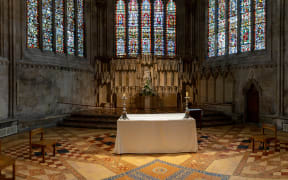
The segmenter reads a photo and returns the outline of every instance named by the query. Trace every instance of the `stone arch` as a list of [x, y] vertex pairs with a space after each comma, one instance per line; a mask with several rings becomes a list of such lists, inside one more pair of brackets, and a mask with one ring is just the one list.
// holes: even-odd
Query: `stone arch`
[[257, 90], [258, 91], [260, 96], [262, 96], [262, 91], [263, 91], [259, 83], [256, 79], [249, 79], [248, 81], [243, 88], [243, 91], [242, 92], [244, 96], [246, 95], [252, 85], [254, 85]]

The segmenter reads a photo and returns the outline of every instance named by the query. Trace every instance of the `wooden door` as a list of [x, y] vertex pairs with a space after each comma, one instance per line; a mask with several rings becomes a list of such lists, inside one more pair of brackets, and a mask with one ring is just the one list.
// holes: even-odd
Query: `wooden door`
[[247, 122], [253, 122], [258, 123], [259, 121], [259, 94], [257, 90], [254, 85], [251, 85], [251, 86], [247, 93], [247, 111]]

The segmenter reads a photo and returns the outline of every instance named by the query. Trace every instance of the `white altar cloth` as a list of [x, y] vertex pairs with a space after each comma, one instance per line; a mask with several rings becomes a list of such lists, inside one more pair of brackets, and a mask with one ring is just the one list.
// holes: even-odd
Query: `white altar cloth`
[[196, 126], [194, 118], [184, 119], [184, 113], [170, 113], [168, 114], [127, 114], [129, 120], [123, 120], [119, 119], [117, 122], [117, 133], [114, 152], [117, 154], [130, 153], [167, 153], [190, 152], [197, 152], [198, 148]]

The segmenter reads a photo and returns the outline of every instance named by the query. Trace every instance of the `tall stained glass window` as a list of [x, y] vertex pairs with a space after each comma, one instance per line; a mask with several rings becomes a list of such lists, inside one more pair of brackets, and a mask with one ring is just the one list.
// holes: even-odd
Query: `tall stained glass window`
[[55, 27], [56, 45], [56, 52], [60, 53], [64, 53], [64, 3], [63, 1], [65, 0], [55, 0]]
[[116, 0], [115, 23], [115, 37], [116, 56], [126, 56], [135, 57], [139, 55], [148, 55], [165, 56], [163, 55], [172, 56], [176, 56], [176, 5], [175, 0], [167, 0], [164, 6], [163, 0], [153, 0], [151, 3], [151, 0]]
[[84, 14], [83, 10], [84, 8], [84, 4], [83, 0], [77, 0], [77, 32], [78, 38], [77, 36], [78, 43], [77, 41], [78, 47], [78, 56], [83, 57], [84, 55], [84, 28], [85, 30], [84, 23]]
[[42, 0], [42, 23], [43, 41], [43, 50], [52, 51], [53, 39], [53, 31], [52, 27], [53, 21], [53, 16], [52, 18], [53, 13], [52, 4], [52, 0]]
[[260, 50], [265, 49], [266, 37], [266, 10], [265, 5], [266, 7], [265, 0], [255, 0], [255, 46], [255, 50]]
[[39, 30], [38, 7], [38, 0], [27, 0], [27, 47], [30, 48], [39, 48]]
[[131, 56], [136, 56], [138, 53], [138, 5], [137, 0], [130, 0], [128, 7], [128, 37], [129, 41], [128, 46], [128, 54]]
[[214, 57], [219, 56], [236, 54], [253, 51], [260, 50], [266, 50], [266, 0], [208, 0], [208, 57]]
[[172, 0], [170, 0], [167, 5], [167, 11], [166, 9], [167, 15], [167, 20], [166, 18], [167, 24], [166, 26], [167, 30], [166, 35], [167, 41], [166, 39], [167, 45], [167, 52], [168, 56], [175, 56], [176, 52], [176, 5], [174, 1]]
[[208, 56], [211, 57], [215, 56], [216, 50], [215, 52], [216, 47], [215, 36], [215, 24], [216, 16], [215, 12], [216, 0], [209, 0], [208, 13]]
[[237, 0], [230, 0], [229, 3], [229, 54], [233, 54], [237, 53], [237, 30], [238, 24], [237, 26], [238, 21], [237, 17], [238, 13], [237, 8]]
[[71, 55], [74, 55], [75, 51], [75, 40], [74, 42], [75, 36], [75, 15], [74, 4], [74, 0], [67, 0], [67, 53]]
[[226, 27], [226, 7], [225, 0], [218, 0], [218, 43], [217, 41], [218, 45], [217, 55], [220, 56], [225, 54], [226, 42], [225, 43], [226, 35], [225, 29]]
[[[82, 57], [84, 56], [85, 31], [84, 12], [84, 0], [26, 0], [27, 10], [27, 48], [39, 48], [41, 47], [43, 51], [53, 51], [57, 53], [66, 53], [70, 55], [76, 55]], [[41, 27], [41, 31], [39, 30]]]
[[116, 4], [116, 55], [118, 56], [122, 56], [126, 55], [125, 49], [126, 45], [126, 37], [125, 33], [126, 27], [126, 17], [125, 4], [124, 0], [118, 0]]
[[251, 50], [251, 0], [240, 0], [241, 2], [240, 9], [241, 7], [241, 28], [240, 32], [241, 38], [240, 44], [241, 52], [246, 52]]
[[142, 31], [141, 38], [142, 54], [146, 55], [150, 55], [151, 53], [151, 9], [149, 0], [143, 0], [141, 10], [141, 29]]
[[154, 5], [154, 55], [164, 55], [164, 29], [163, 25], [164, 13], [163, 4], [162, 0], [155, 0]]

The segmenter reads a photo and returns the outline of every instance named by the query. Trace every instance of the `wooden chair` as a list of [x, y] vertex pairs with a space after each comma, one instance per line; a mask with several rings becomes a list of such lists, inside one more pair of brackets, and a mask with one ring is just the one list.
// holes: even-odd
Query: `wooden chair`
[[[38, 129], [31, 130], [30, 133], [30, 138], [29, 142], [30, 146], [30, 160], [31, 158], [32, 152], [32, 148], [36, 147], [37, 148], [41, 148], [42, 155], [43, 161], [42, 159], [43, 164], [45, 161], [45, 148], [49, 146], [53, 146], [53, 154], [55, 157], [56, 151], [56, 141], [54, 140], [50, 140], [44, 139], [44, 132], [43, 128], [36, 128]], [[32, 142], [32, 136], [39, 134], [40, 134], [40, 140]]]
[[[1, 151], [1, 141], [0, 144], [0, 179], [3, 180], [15, 180], [15, 159], [14, 159], [2, 154]], [[2, 174], [2, 170], [8, 167], [8, 166], [12, 166], [12, 178], [7, 178], [3, 175]]]
[[[277, 135], [277, 127], [275, 125], [267, 124], [263, 124], [262, 127], [262, 135], [256, 135], [251, 137], [252, 146], [252, 150], [254, 153], [254, 149], [255, 141], [257, 141], [261, 142], [263, 146], [263, 149], [266, 153], [267, 144], [268, 142], [275, 141], [275, 152], [276, 150], [276, 143], [278, 142]], [[271, 136], [265, 134], [265, 129], [268, 130], [273, 131], [274, 136], [269, 135]]]

